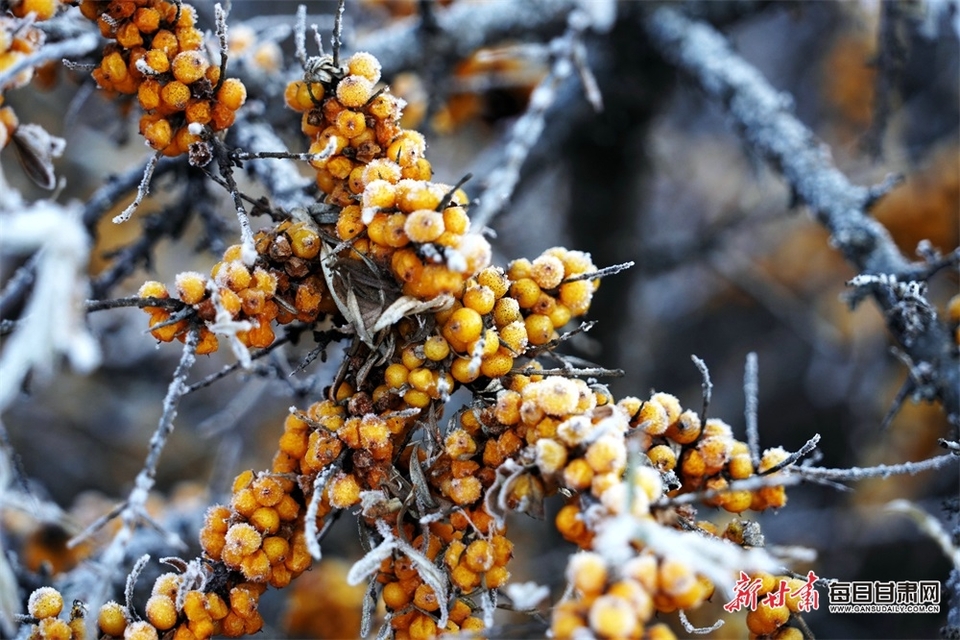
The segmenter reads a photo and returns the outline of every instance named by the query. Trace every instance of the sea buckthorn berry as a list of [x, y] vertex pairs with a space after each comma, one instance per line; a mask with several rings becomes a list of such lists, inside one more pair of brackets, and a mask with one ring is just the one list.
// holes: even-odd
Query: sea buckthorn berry
[[187, 85], [191, 84], [204, 77], [208, 67], [209, 63], [201, 52], [195, 51], [183, 51], [174, 58], [171, 65], [174, 77], [179, 81]]
[[361, 488], [353, 474], [345, 474], [341, 473], [331, 480], [329, 491], [329, 499], [331, 507], [336, 508], [347, 508], [359, 502]]
[[786, 604], [774, 607], [769, 605], [767, 598], [763, 598], [758, 605], [756, 609], [747, 612], [746, 623], [749, 630], [753, 633], [759, 636], [764, 636], [772, 634], [789, 620], [790, 615], [790, 611]]
[[226, 534], [226, 541], [229, 548], [234, 548], [241, 557], [246, 556], [251, 554], [259, 548], [262, 540], [261, 534], [251, 524], [240, 522], [230, 526]]
[[442, 336], [434, 335], [427, 338], [423, 345], [423, 350], [425, 357], [429, 360], [436, 362], [443, 360], [449, 355], [450, 351], [449, 343]]
[[727, 466], [730, 477], [735, 480], [741, 479], [745, 479], [753, 475], [753, 465], [749, 453], [742, 453], [731, 456]]
[[569, 559], [566, 573], [568, 582], [583, 595], [587, 597], [601, 593], [607, 578], [607, 568], [602, 556], [593, 552], [582, 552], [572, 555]]
[[165, 106], [174, 111], [182, 111], [186, 106], [191, 96], [190, 90], [185, 83], [175, 80], [164, 85], [160, 93], [161, 99]]
[[458, 351], [465, 351], [468, 344], [479, 338], [483, 329], [482, 317], [474, 310], [467, 307], [462, 307], [453, 313], [442, 329], [443, 337]]
[[18, 3], [13, 3], [11, 8], [15, 16], [22, 18], [32, 13], [36, 15], [36, 20], [41, 21], [48, 20], [55, 14], [58, 3], [54, 0], [23, 0]]
[[668, 445], [658, 445], [651, 448], [646, 454], [655, 468], [662, 472], [668, 471], [672, 471], [676, 466], [677, 461], [676, 454]]
[[391, 160], [384, 158], [377, 158], [368, 163], [364, 169], [362, 178], [364, 183], [368, 185], [375, 180], [383, 180], [391, 184], [396, 184], [401, 178], [401, 170], [400, 166]]
[[678, 419], [669, 426], [664, 435], [679, 444], [689, 444], [694, 442], [700, 437], [701, 431], [701, 422], [698, 414], [690, 409], [681, 413]]
[[533, 279], [529, 278], [521, 278], [514, 281], [510, 288], [510, 296], [516, 300], [521, 308], [528, 309], [534, 306], [537, 302], [541, 294], [541, 289]]
[[495, 298], [499, 300], [506, 294], [509, 289], [510, 283], [502, 269], [498, 267], [488, 267], [479, 272], [476, 277], [476, 280], [479, 285], [487, 287], [493, 291]]
[[483, 285], [475, 285], [467, 288], [463, 295], [462, 301], [464, 306], [469, 307], [473, 309], [482, 315], [486, 315], [492, 312], [496, 301], [496, 297], [492, 289]]
[[559, 286], [564, 276], [564, 270], [563, 263], [556, 257], [549, 255], [542, 255], [534, 260], [531, 266], [531, 278], [539, 285], [541, 289], [552, 289]]
[[550, 438], [541, 438], [535, 443], [536, 451], [536, 463], [542, 474], [547, 475], [551, 475], [563, 469], [567, 459], [567, 448], [557, 441]]
[[316, 229], [309, 222], [297, 222], [289, 227], [286, 232], [290, 239], [291, 248], [295, 256], [307, 260], [313, 259], [319, 254], [321, 242]]
[[635, 425], [649, 435], [656, 436], [664, 434], [669, 426], [668, 415], [663, 406], [658, 402], [651, 400], [643, 404], [631, 422], [637, 424]]
[[182, 272], [176, 276], [176, 284], [178, 295], [183, 302], [190, 305], [196, 305], [206, 297], [206, 277], [198, 272]]
[[635, 633], [637, 625], [637, 616], [633, 606], [626, 600], [615, 595], [602, 595], [596, 599], [590, 607], [588, 618], [591, 629], [602, 637], [630, 637]]
[[426, 584], [421, 584], [416, 588], [413, 599], [414, 606], [425, 611], [435, 611], [439, 609], [440, 603], [432, 587]]
[[573, 380], [561, 377], [552, 377], [539, 382], [532, 383], [525, 391], [532, 394], [535, 400], [545, 413], [552, 416], [562, 416], [573, 412], [579, 400], [579, 388]]
[[499, 378], [506, 375], [513, 369], [514, 357], [502, 349], [492, 355], [484, 357], [481, 363], [480, 370], [481, 374], [490, 378]]
[[245, 103], [247, 95], [245, 85], [238, 78], [227, 78], [222, 83], [217, 93], [217, 101], [233, 112], [237, 110]]
[[452, 458], [457, 459], [465, 459], [474, 455], [477, 450], [477, 446], [476, 442], [468, 432], [462, 429], [457, 429], [450, 432], [446, 438], [444, 444], [446, 453]]
[[450, 481], [450, 485], [447, 491], [447, 495], [458, 505], [464, 505], [471, 504], [477, 501], [481, 496], [483, 488], [478, 478], [474, 476], [470, 476], [465, 478], [455, 478]]
[[589, 281], [583, 280], [562, 283], [559, 288], [559, 299], [570, 311], [573, 316], [577, 316], [584, 315], [589, 309], [594, 289], [592, 284]]
[[537, 314], [530, 314], [524, 321], [525, 326], [529, 343], [536, 346], [545, 344], [551, 340], [554, 332], [553, 324], [548, 316]]
[[350, 74], [360, 76], [365, 78], [370, 82], [375, 84], [379, 81], [381, 72], [381, 65], [378, 59], [372, 54], [365, 52], [355, 52], [347, 61], [347, 65]]
[[464, 208], [459, 206], [452, 206], [443, 210], [444, 225], [447, 230], [454, 234], [461, 235], [465, 234], [469, 231], [470, 221]]
[[63, 597], [57, 590], [51, 587], [40, 587], [32, 592], [29, 598], [27, 607], [29, 615], [39, 619], [58, 616], [62, 610], [63, 604]]
[[367, 78], [360, 75], [348, 75], [339, 82], [336, 89], [337, 100], [345, 107], [350, 108], [355, 108], [362, 107], [370, 98], [373, 92], [373, 83]]
[[610, 435], [603, 435], [593, 442], [586, 450], [585, 459], [595, 473], [617, 473], [625, 467], [626, 461], [626, 448], [623, 439]]
[[582, 458], [576, 458], [568, 463], [564, 469], [563, 474], [563, 484], [569, 489], [582, 491], [590, 487], [594, 476], [594, 471], [587, 461]]
[[178, 615], [174, 601], [169, 596], [157, 594], [150, 597], [145, 604], [145, 612], [147, 620], [158, 630], [163, 631], [170, 629], [177, 623]]
[[[403, 167], [412, 166], [424, 155], [426, 147], [425, 138], [419, 132], [411, 130], [403, 130], [390, 144], [386, 152], [386, 157]], [[439, 204], [439, 200], [431, 207], [422, 207], [425, 208], [434, 208]]]
[[787, 452], [781, 447], [774, 448], [771, 448], [764, 451], [757, 469], [758, 473], [764, 473], [786, 459], [788, 456]]
[[406, 234], [413, 242], [422, 243], [432, 242], [441, 236], [444, 231], [443, 215], [432, 210], [417, 210], [407, 215], [404, 227]]
[[159, 636], [156, 628], [146, 621], [138, 621], [127, 625], [123, 632], [123, 636], [124, 640], [158, 640]]
[[73, 634], [70, 626], [64, 621], [57, 618], [44, 618], [35, 627], [39, 635], [31, 637], [38, 637], [44, 640], [72, 640]]
[[355, 138], [366, 131], [366, 121], [364, 115], [360, 112], [344, 109], [337, 114], [335, 121], [335, 126], [340, 134], [349, 139]]
[[169, 122], [165, 119], [153, 119], [149, 116], [145, 116], [141, 121], [141, 133], [151, 147], [157, 150], [162, 150], [168, 147], [171, 143], [173, 139], [173, 131]]

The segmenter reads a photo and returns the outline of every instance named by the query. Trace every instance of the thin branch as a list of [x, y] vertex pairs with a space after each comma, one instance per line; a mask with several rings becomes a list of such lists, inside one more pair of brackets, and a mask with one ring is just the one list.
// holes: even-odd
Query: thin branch
[[513, 369], [509, 374], [529, 376], [533, 375], [554, 376], [602, 377], [622, 377], [625, 375], [623, 370], [617, 369], [609, 369], [600, 367], [590, 368], [565, 368], [543, 369], [532, 367]]
[[218, 39], [220, 56], [220, 62], [218, 82], [213, 92], [215, 95], [222, 85], [226, 78], [226, 74], [229, 51], [226, 20], [229, 10], [229, 6], [225, 11], [219, 2], [214, 5], [216, 34]]
[[345, 0], [339, 0], [335, 14], [333, 32], [331, 36], [331, 40], [333, 65], [335, 68], [339, 68], [340, 54], [342, 43], [342, 23], [345, 6]]
[[136, 308], [157, 307], [175, 311], [179, 311], [189, 306], [180, 300], [175, 298], [161, 298], [147, 297], [143, 298], [135, 296], [129, 297], [105, 300], [85, 300], [84, 305], [85, 311], [90, 312], [94, 312], [104, 310], [135, 307]]
[[153, 156], [149, 159], [145, 167], [137, 190], [137, 194], [133, 202], [119, 214], [113, 218], [113, 222], [118, 224], [127, 221], [149, 193], [150, 182], [157, 164], [162, 156], [162, 151], [156, 151]]
[[562, 282], [562, 284], [583, 280], [588, 280], [597, 279], [611, 275], [614, 275], [633, 267], [636, 263], [630, 260], [626, 262], [602, 268], [595, 271], [580, 274], [566, 278]]
[[855, 467], [840, 469], [834, 469], [815, 467], [794, 467], [790, 472], [805, 479], [818, 480], [824, 479], [844, 482], [859, 480], [872, 477], [880, 477], [884, 478], [894, 475], [914, 474], [944, 467], [952, 463], [956, 464], [958, 460], [956, 455], [950, 453], [917, 462], [910, 462], [894, 465], [881, 465], [863, 468]]
[[760, 464], [760, 452], [759, 433], [757, 416], [758, 406], [758, 379], [759, 381], [757, 354], [753, 351], [747, 354], [744, 375], [745, 417], [747, 441], [752, 462], [755, 468]]
[[709, 406], [711, 400], [713, 387], [708, 368], [705, 362], [695, 355], [691, 355], [691, 359], [701, 374], [702, 378], [702, 384], [701, 382], [703, 404], [700, 416], [701, 423], [705, 423]]
[[764, 476], [773, 474], [780, 470], [792, 465], [815, 449], [821, 438], [819, 434], [814, 434], [799, 450], [789, 455], [783, 460], [766, 470], [758, 474]]

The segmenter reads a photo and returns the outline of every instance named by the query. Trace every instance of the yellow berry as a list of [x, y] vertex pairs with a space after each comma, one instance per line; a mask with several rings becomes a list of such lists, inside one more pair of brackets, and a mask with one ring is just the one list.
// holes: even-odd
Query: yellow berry
[[629, 602], [615, 595], [602, 595], [596, 599], [590, 607], [588, 618], [591, 629], [602, 637], [629, 637], [634, 634], [637, 626], [637, 617], [634, 609]]
[[355, 52], [347, 61], [347, 65], [350, 74], [360, 76], [365, 78], [371, 83], [375, 84], [379, 81], [381, 72], [381, 66], [379, 60], [371, 54], [366, 52]]
[[362, 107], [370, 98], [373, 92], [373, 83], [367, 78], [360, 75], [348, 75], [339, 82], [336, 91], [338, 101], [344, 106], [348, 108], [355, 108]]
[[58, 616], [62, 610], [63, 604], [63, 599], [61, 594], [55, 589], [51, 587], [40, 587], [32, 592], [28, 601], [28, 613], [35, 618], [45, 618]]
[[766, 598], [760, 602], [755, 610], [748, 611], [746, 617], [746, 623], [749, 630], [756, 635], [768, 635], [773, 634], [776, 630], [787, 622], [790, 616], [790, 611], [786, 604], [774, 607], [769, 606]]
[[534, 260], [531, 265], [531, 278], [538, 284], [541, 289], [552, 289], [559, 286], [564, 276], [564, 269], [563, 264], [557, 257], [550, 255], [542, 255]]
[[156, 628], [146, 621], [138, 621], [127, 625], [123, 632], [123, 636], [124, 640], [158, 640], [159, 636]]
[[206, 277], [197, 272], [182, 272], [176, 276], [176, 286], [180, 299], [185, 303], [191, 305], [199, 304], [206, 296]]
[[222, 83], [217, 93], [217, 101], [231, 111], [236, 111], [244, 104], [247, 94], [245, 86], [239, 79], [233, 78], [227, 78]]
[[422, 209], [414, 211], [407, 216], [404, 227], [405, 234], [414, 242], [421, 243], [433, 242], [444, 232], [443, 215], [435, 211]]
[[435, 362], [443, 360], [449, 355], [450, 351], [449, 343], [442, 336], [434, 335], [427, 338], [423, 345], [423, 351], [426, 358]]
[[585, 596], [597, 595], [603, 590], [607, 577], [607, 569], [602, 556], [593, 552], [582, 552], [574, 555], [569, 558], [567, 569], [567, 579], [573, 587]]
[[530, 314], [524, 321], [528, 340], [530, 344], [537, 346], [545, 344], [551, 340], [554, 332], [553, 324], [549, 317], [541, 314]]
[[178, 615], [174, 601], [169, 596], [157, 594], [150, 597], [145, 604], [145, 611], [147, 619], [157, 630], [164, 631], [171, 628], [177, 623]]
[[468, 344], [479, 338], [483, 329], [482, 317], [474, 310], [466, 307], [462, 307], [453, 313], [442, 329], [443, 336], [456, 350], [462, 352], [466, 351]]
[[173, 60], [171, 65], [174, 77], [181, 82], [188, 85], [204, 77], [209, 64], [204, 55], [199, 51], [181, 51]]

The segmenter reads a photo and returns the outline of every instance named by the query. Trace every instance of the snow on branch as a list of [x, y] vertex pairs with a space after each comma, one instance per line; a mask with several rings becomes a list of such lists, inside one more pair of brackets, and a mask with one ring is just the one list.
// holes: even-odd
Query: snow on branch
[[[829, 150], [792, 112], [792, 97], [774, 89], [758, 70], [735, 53], [725, 38], [708, 24], [690, 19], [672, 7], [662, 6], [651, 12], [645, 20], [645, 28], [652, 44], [664, 58], [695, 80], [702, 91], [722, 107], [750, 148], [769, 161], [789, 184], [795, 197], [807, 205], [831, 234], [831, 242], [860, 272], [873, 275], [886, 274], [900, 281], [921, 280], [929, 276], [929, 266], [923, 262], [911, 262], [901, 254], [884, 226], [867, 214], [886, 189], [853, 185], [833, 164]], [[934, 371], [931, 383], [951, 422], [960, 426], [960, 365], [957, 354], [951, 352], [952, 338], [943, 323], [933, 322], [922, 336], [906, 336], [890, 319], [890, 296], [874, 294], [874, 298], [888, 317], [888, 327], [914, 363], [927, 363]]]

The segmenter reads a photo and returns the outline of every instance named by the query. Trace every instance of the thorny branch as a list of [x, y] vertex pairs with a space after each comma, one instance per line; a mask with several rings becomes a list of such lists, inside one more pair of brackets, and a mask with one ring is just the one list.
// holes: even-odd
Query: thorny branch
[[[648, 15], [644, 24], [647, 35], [661, 55], [695, 80], [704, 93], [719, 104], [733, 120], [742, 138], [781, 173], [797, 199], [807, 205], [831, 234], [831, 242], [857, 269], [866, 274], [885, 274], [903, 282], [918, 280], [927, 270], [926, 264], [909, 262], [898, 250], [886, 228], [867, 213], [877, 193], [866, 187], [853, 185], [833, 164], [828, 150], [792, 112], [792, 99], [774, 89], [754, 67], [735, 53], [722, 35], [707, 24], [686, 17], [672, 7], [659, 7]], [[925, 363], [932, 370], [930, 386], [953, 424], [960, 428], [960, 362], [952, 344], [952, 338], [942, 322], [931, 322], [926, 332], [913, 339], [888, 320], [888, 327], [914, 363]], [[886, 316], [894, 308], [887, 296], [874, 294], [874, 299]]]

